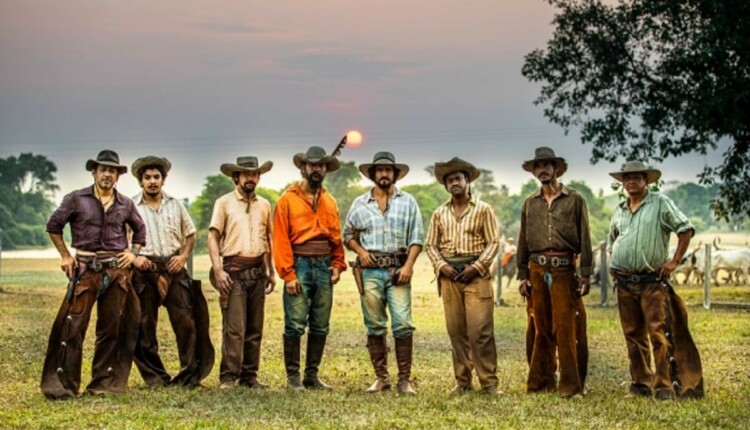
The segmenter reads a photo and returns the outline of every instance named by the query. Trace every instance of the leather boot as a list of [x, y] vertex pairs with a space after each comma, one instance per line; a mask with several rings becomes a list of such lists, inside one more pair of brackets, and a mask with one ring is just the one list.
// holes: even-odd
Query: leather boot
[[285, 335], [283, 336], [284, 346], [284, 357], [287, 376], [287, 388], [297, 391], [303, 391], [305, 388], [300, 379], [300, 338], [292, 338]]
[[320, 389], [329, 391], [333, 388], [318, 378], [318, 371], [322, 358], [325, 347], [326, 339], [326, 335], [316, 335], [308, 334], [305, 374], [303, 381], [304, 387], [314, 389]]
[[395, 341], [396, 356], [398, 368], [398, 380], [397, 387], [400, 393], [408, 395], [415, 395], [416, 393], [410, 382], [413, 348], [413, 337], [411, 334], [405, 338], [396, 338]]
[[391, 382], [389, 378], [387, 362], [388, 349], [387, 346], [386, 335], [382, 336], [368, 336], [368, 343], [367, 345], [373, 367], [375, 371], [376, 379], [374, 383], [366, 390], [366, 393], [376, 393], [391, 389]]

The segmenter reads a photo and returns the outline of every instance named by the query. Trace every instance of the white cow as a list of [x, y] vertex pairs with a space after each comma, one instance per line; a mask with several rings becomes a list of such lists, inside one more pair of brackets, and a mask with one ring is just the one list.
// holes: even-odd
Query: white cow
[[[716, 249], [711, 251], [711, 271], [710, 276], [713, 283], [718, 286], [718, 273], [720, 269], [726, 271], [729, 275], [726, 281], [732, 280], [738, 284], [742, 284], [747, 283], [747, 277], [750, 273], [750, 248], [742, 248], [740, 249]], [[691, 261], [693, 272], [701, 276], [705, 276], [704, 272], [705, 264], [705, 248], [699, 246], [692, 254]], [[736, 279], [732, 279], [736, 276]]]

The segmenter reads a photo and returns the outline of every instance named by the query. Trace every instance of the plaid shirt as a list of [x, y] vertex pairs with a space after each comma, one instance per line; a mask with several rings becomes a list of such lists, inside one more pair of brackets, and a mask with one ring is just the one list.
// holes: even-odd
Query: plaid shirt
[[409, 194], [396, 188], [388, 201], [386, 211], [381, 212], [375, 199], [372, 190], [354, 200], [347, 216], [344, 234], [344, 243], [348, 243], [354, 236], [359, 231], [359, 244], [368, 251], [389, 252], [395, 252], [399, 250], [406, 250], [413, 245], [423, 245], [424, 239], [423, 225], [420, 211], [416, 200]]

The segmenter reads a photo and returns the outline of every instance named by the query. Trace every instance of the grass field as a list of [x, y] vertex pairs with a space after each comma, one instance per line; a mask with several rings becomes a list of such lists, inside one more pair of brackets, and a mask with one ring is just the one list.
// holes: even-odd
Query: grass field
[[[425, 256], [419, 258], [413, 295], [413, 311], [416, 328], [414, 376], [418, 397], [404, 398], [392, 392], [371, 396], [362, 392], [373, 381], [357, 293], [349, 272], [336, 287], [331, 336], [321, 370], [322, 378], [336, 387], [332, 393], [311, 392], [293, 393], [285, 391], [281, 338], [283, 323], [280, 288], [268, 298], [260, 377], [273, 388], [262, 393], [242, 388], [218, 391], [218, 352], [220, 348], [220, 321], [217, 294], [205, 287], [212, 317], [211, 332], [217, 352], [217, 362], [203, 389], [189, 390], [178, 388], [145, 389], [136, 368], [131, 374], [129, 389], [125, 395], [106, 397], [85, 396], [76, 400], [48, 401], [41, 395], [38, 386], [49, 330], [64, 293], [64, 275], [59, 271], [58, 260], [3, 259], [0, 303], [0, 428], [339, 428], [527, 428], [531, 429], [626, 428], [747, 428], [750, 417], [750, 312], [733, 310], [703, 310], [700, 287], [677, 287], [689, 307], [691, 329], [702, 356], [707, 397], [700, 401], [657, 402], [646, 399], [624, 399], [629, 381], [625, 346], [611, 292], [609, 307], [600, 309], [598, 289], [587, 298], [590, 363], [586, 398], [567, 400], [552, 394], [528, 395], [524, 393], [527, 368], [524, 352], [525, 311], [513, 284], [503, 293], [507, 306], [495, 310], [495, 332], [498, 349], [500, 387], [508, 394], [497, 399], [474, 393], [456, 398], [447, 396], [453, 382], [449, 341], [445, 331], [443, 313]], [[177, 368], [176, 349], [166, 313], [162, 312], [160, 330], [162, 356], [171, 371]], [[713, 300], [750, 302], [750, 286], [714, 288]], [[84, 357], [83, 384], [89, 380], [93, 340], [93, 322], [87, 335]], [[208, 264], [206, 256], [195, 259], [196, 277], [206, 279]], [[392, 375], [396, 372], [393, 355], [389, 364]]]

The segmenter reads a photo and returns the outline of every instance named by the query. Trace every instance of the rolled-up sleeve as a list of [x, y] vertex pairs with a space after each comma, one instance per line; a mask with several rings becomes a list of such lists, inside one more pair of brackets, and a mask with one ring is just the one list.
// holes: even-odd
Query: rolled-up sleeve
[[499, 228], [496, 216], [489, 206], [483, 206], [483, 210], [481, 220], [481, 227], [486, 245], [484, 249], [478, 258], [474, 265], [482, 276], [487, 277], [490, 272], [490, 268], [499, 251]]
[[65, 226], [70, 220], [76, 208], [76, 196], [72, 193], [66, 195], [60, 205], [53, 213], [48, 221], [46, 228], [46, 232], [53, 234], [62, 234]]
[[692, 229], [694, 235], [695, 227], [689, 220], [686, 215], [680, 211], [669, 197], [660, 194], [662, 201], [660, 207], [661, 212], [660, 215], [662, 225], [668, 230], [679, 234]]
[[409, 237], [408, 244], [410, 247], [416, 245], [422, 246], [424, 243], [424, 232], [422, 219], [418, 204], [414, 198], [410, 198], [409, 215], [410, 220]]

